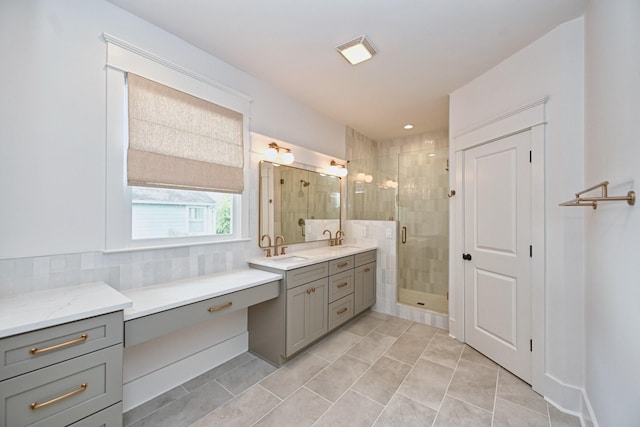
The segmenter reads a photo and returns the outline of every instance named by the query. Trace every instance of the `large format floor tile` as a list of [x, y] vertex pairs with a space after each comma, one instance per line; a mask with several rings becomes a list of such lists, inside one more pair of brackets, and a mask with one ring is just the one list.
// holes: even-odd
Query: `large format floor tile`
[[127, 412], [123, 417], [124, 426], [182, 427], [239, 426], [345, 426], [506, 427], [511, 426], [580, 427], [580, 420], [551, 406], [528, 385], [480, 353], [448, 336], [447, 331], [378, 313], [366, 312], [318, 342], [277, 369], [251, 353], [244, 353]]

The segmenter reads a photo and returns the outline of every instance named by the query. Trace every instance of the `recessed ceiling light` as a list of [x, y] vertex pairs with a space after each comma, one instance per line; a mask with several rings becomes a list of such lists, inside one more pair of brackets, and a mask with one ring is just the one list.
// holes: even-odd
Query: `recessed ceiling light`
[[364, 35], [341, 45], [336, 48], [338, 51], [350, 64], [355, 65], [370, 59], [376, 54], [376, 51]]
[[414, 125], [410, 124], [406, 124], [405, 126], [404, 124], [404, 129], [409, 130], [414, 128]]

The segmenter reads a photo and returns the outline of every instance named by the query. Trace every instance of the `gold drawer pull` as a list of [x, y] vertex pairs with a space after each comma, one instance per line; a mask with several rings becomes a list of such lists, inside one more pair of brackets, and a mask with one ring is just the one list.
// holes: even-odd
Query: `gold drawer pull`
[[343, 283], [339, 285], [337, 285], [337, 288], [342, 288], [348, 285], [348, 282], [344, 282], [346, 283]]
[[88, 383], [83, 383], [79, 388], [75, 390], [45, 402], [41, 403], [34, 402], [29, 405], [31, 410], [36, 410], [58, 402], [71, 397], [86, 390], [88, 386]]
[[210, 312], [213, 312], [221, 310], [232, 306], [233, 302], [231, 301], [221, 305], [208, 308], [209, 313]]
[[341, 263], [337, 265], [337, 268], [342, 268], [347, 266], [348, 264], [348, 262], [343, 262], [345, 263]]
[[348, 309], [349, 308], [345, 307], [335, 313], [338, 315], [340, 315], [346, 312]]
[[30, 349], [30, 354], [35, 355], [51, 351], [57, 350], [76, 344], [86, 341], [88, 338], [88, 334], [82, 334], [81, 337], [67, 342], [44, 348], [40, 349], [36, 347]]
[[362, 271], [367, 272], [371, 271], [370, 270], [370, 268], [366, 268]]

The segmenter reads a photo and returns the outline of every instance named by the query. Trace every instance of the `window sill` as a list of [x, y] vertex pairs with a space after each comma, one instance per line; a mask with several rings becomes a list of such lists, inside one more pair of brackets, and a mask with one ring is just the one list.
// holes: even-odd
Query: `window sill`
[[177, 248], [184, 247], [208, 245], [214, 245], [232, 243], [245, 242], [249, 242], [253, 239], [247, 238], [241, 238], [237, 239], [221, 240], [202, 242], [180, 243], [169, 243], [165, 245], [154, 245], [135, 247], [130, 247], [114, 249], [106, 249], [102, 251], [105, 254], [113, 254], [131, 252], [150, 250], [165, 249]]

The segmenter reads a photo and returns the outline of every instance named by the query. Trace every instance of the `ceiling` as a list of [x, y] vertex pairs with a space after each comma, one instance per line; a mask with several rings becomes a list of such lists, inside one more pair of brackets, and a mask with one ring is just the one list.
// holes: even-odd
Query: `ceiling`
[[[330, 118], [351, 127], [375, 140], [380, 141], [448, 127], [448, 94], [489, 69], [560, 24], [583, 14], [587, 0], [179, 0], [108, 0], [118, 6], [160, 27], [284, 92]], [[336, 51], [335, 47], [364, 34], [379, 53], [373, 59], [356, 66], [349, 65]], [[416, 125], [410, 132], [402, 128], [407, 122]]]

